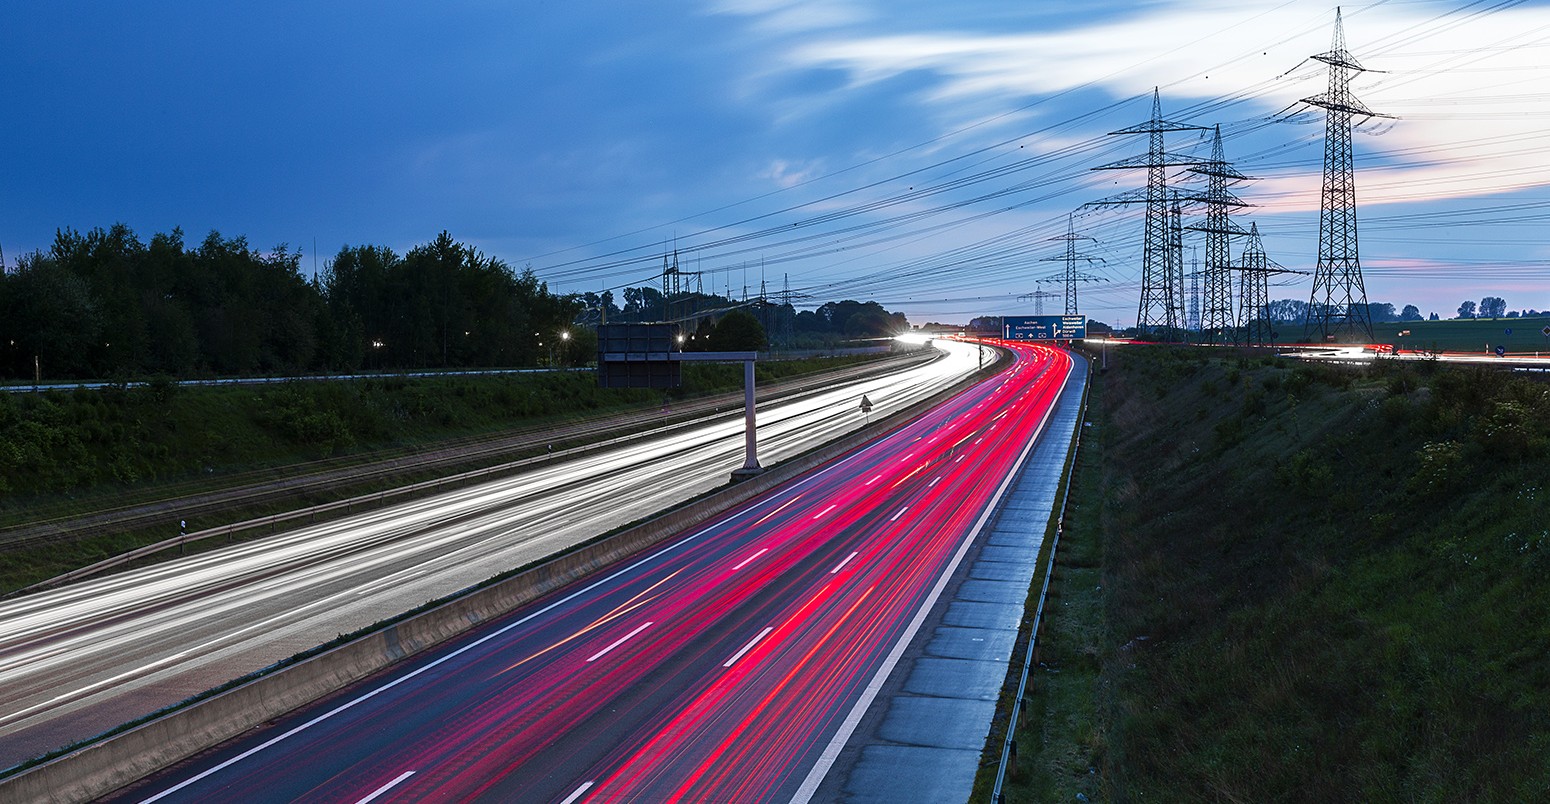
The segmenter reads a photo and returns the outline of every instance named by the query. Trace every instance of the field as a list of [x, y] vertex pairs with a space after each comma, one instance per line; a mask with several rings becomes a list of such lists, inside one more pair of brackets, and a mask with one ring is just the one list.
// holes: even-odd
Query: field
[[[1510, 353], [1550, 353], [1550, 339], [1541, 332], [1550, 325], [1550, 316], [1529, 318], [1474, 319], [1380, 323], [1373, 326], [1376, 342], [1396, 345], [1402, 350], [1448, 351], [1484, 353], [1504, 344]], [[1403, 331], [1409, 331], [1410, 335], [1399, 335]]]

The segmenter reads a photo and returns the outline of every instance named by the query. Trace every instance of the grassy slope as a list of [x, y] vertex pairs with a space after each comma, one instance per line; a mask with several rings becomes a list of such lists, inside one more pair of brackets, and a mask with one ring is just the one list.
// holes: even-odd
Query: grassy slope
[[1104, 496], [1101, 500], [1108, 630], [1099, 719], [1105, 732], [1102, 769], [1105, 797], [1115, 800], [1530, 800], [1550, 786], [1550, 612], [1550, 497], [1545, 470], [1550, 451], [1550, 387], [1496, 373], [1435, 367], [1288, 367], [1257, 360], [1211, 358], [1179, 348], [1122, 349], [1103, 383]]
[[[301, 382], [256, 386], [178, 387], [165, 384], [128, 388], [83, 389], [0, 396], [0, 519], [13, 523], [53, 504], [91, 496], [121, 497], [125, 492], [162, 483], [430, 443], [661, 402], [663, 391], [598, 388], [592, 373], [571, 373], [438, 378], [390, 378], [332, 382]], [[684, 386], [670, 392], [674, 397], [741, 388], [741, 367], [707, 364], [686, 367]], [[759, 382], [846, 365], [855, 357], [760, 363]]]

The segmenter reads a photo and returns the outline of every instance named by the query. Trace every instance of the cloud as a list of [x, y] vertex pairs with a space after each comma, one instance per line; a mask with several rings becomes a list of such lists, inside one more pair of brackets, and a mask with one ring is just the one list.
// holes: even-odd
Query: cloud
[[781, 188], [789, 188], [807, 181], [821, 173], [820, 167], [814, 163], [801, 165], [785, 160], [777, 159], [770, 163], [767, 169], [759, 174], [759, 178], [769, 179]]
[[[845, 78], [844, 91], [857, 92], [907, 75], [914, 79], [912, 101], [947, 131], [1072, 90], [1095, 90], [1114, 98], [1134, 97], [1161, 85], [1165, 112], [1195, 103], [1243, 99], [1221, 111], [1239, 118], [1265, 117], [1326, 89], [1324, 66], [1305, 57], [1329, 49], [1332, 22], [1327, 7], [1285, 2], [1210, 3], [1172, 2], [1146, 4], [1123, 13], [1071, 14], [1058, 20], [1028, 18], [1029, 28], [986, 33], [959, 29], [951, 6], [943, 6], [937, 21], [890, 22], [881, 11], [867, 12], [854, 3], [725, 0], [720, 2], [772, 29], [795, 30], [785, 17], [801, 8], [804, 36], [783, 41], [769, 72], [839, 71]], [[1484, 194], [1550, 184], [1550, 168], [1535, 144], [1550, 117], [1550, 96], [1533, 90], [1546, 76], [1544, 31], [1550, 30], [1550, 8], [1529, 6], [1476, 16], [1439, 14], [1440, 6], [1373, 6], [1345, 15], [1348, 47], [1367, 65], [1387, 72], [1359, 74], [1352, 88], [1371, 108], [1400, 117], [1382, 139], [1357, 139], [1360, 168], [1383, 168], [1371, 185], [1359, 184], [1364, 204], [1381, 204]], [[1266, 188], [1285, 212], [1317, 208], [1317, 165], [1276, 170]], [[875, 20], [875, 25], [855, 26], [860, 18]]]

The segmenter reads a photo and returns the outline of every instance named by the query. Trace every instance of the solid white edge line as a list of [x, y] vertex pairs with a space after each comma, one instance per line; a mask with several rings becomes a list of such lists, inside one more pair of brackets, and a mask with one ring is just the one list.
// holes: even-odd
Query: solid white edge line
[[[746, 514], [746, 508], [740, 508], [690, 536], [669, 545], [587, 586], [417, 669], [384, 684], [246, 751], [144, 800], [141, 804], [150, 804], [209, 776], [407, 681], [471, 650], [497, 638], [563, 605], [645, 565], [678, 551], [725, 526], [728, 522]], [[859, 447], [825, 467], [793, 483], [784, 491], [799, 497], [805, 488], [826, 475], [862, 458], [876, 442], [870, 442]], [[779, 492], [771, 497], [779, 499]]]
[[766, 636], [772, 632], [774, 626], [769, 626], [765, 628], [722, 665], [725, 668], [729, 668]]
[[391, 781], [385, 784], [358, 801], [354, 804], [366, 804], [376, 799], [416, 773], [411, 770], [405, 772]]
[[762, 548], [732, 568], [734, 571], [739, 570], [765, 553], [770, 548]]
[[858, 552], [853, 551], [835, 567], [830, 572], [830, 574], [835, 574], [845, 567], [846, 565], [858, 555]]
[[651, 625], [652, 621], [647, 621], [599, 652], [595, 654], [586, 660], [589, 663], [595, 661], [630, 639]]
[[[791, 800], [791, 804], [809, 804], [824, 778], [837, 760], [845, 745], [925, 620], [969, 549], [977, 540], [980, 533], [1037, 443], [1055, 409], [1053, 404], [1045, 415], [1034, 435], [979, 519], [969, 537], [964, 540], [928, 596], [865, 689]], [[1076, 361], [1073, 357], [1066, 381], [1076, 369]], [[1057, 404], [1065, 389], [1063, 383], [1061, 393], [1056, 396]]]
[[572, 804], [590, 789], [594, 783], [593, 781], [587, 781], [580, 786], [562, 801], [561, 804]]

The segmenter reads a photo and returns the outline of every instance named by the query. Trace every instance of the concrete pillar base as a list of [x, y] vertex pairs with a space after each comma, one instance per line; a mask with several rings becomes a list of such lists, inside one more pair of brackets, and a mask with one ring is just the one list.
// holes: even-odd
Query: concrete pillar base
[[731, 474], [731, 478], [733, 482], [738, 482], [760, 475], [765, 471], [763, 467], [757, 466], [749, 467], [745, 466], [735, 470]]

